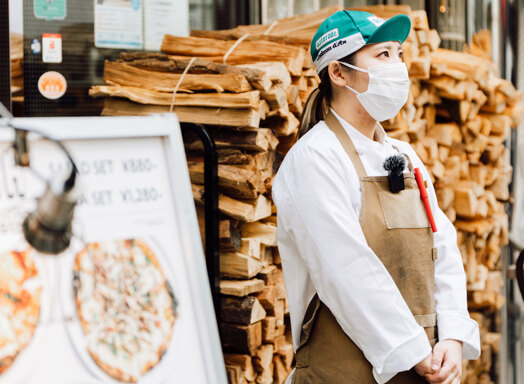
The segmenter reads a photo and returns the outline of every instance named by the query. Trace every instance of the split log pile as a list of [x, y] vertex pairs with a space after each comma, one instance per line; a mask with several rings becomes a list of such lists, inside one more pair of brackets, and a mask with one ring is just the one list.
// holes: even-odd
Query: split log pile
[[[289, 18], [272, 25], [240, 27], [229, 31], [194, 31], [190, 37], [165, 36], [161, 53], [122, 53], [119, 60], [105, 63], [104, 77], [105, 85], [92, 86], [90, 93], [93, 97], [106, 97], [103, 115], [139, 115], [169, 111], [173, 100], [173, 91], [192, 58], [196, 58], [180, 84], [172, 107], [181, 122], [205, 124], [214, 139], [218, 150], [219, 208], [222, 216], [220, 221], [221, 317], [220, 329], [228, 377], [231, 383], [283, 383], [291, 372], [294, 356], [289, 324], [287, 300], [280, 258], [276, 244], [276, 209], [271, 200], [271, 183], [282, 157], [294, 142], [303, 106], [311, 91], [317, 87], [319, 80], [308, 52], [310, 41], [321, 22], [339, 7], [333, 7], [308, 15]], [[185, 142], [189, 172], [204, 240], [204, 171], [202, 145], [198, 139], [187, 136]], [[236, 47], [232, 48], [236, 40], [249, 33]]]
[[[223, 31], [192, 31], [192, 37], [165, 36], [161, 53], [122, 53], [120, 59], [105, 65], [105, 85], [91, 87], [92, 96], [106, 96], [104, 115], [138, 115], [169, 111], [174, 89], [192, 58], [197, 58], [180, 84], [172, 107], [182, 122], [206, 124], [216, 141], [219, 158], [219, 210], [223, 216], [220, 222], [222, 315], [221, 330], [228, 376], [231, 383], [282, 383], [292, 369], [293, 356], [285, 290], [275, 235], [276, 210], [270, 199], [271, 183], [280, 160], [294, 143], [303, 105], [319, 81], [308, 52], [310, 42], [321, 21], [340, 8], [330, 7], [312, 14], [284, 19], [268, 25], [243, 26]], [[476, 361], [465, 363], [463, 383], [489, 383], [500, 340], [495, 315], [504, 303], [500, 257], [501, 247], [507, 243], [508, 220], [503, 207], [509, 199], [508, 185], [511, 177], [511, 168], [504, 142], [521, 118], [521, 95], [507, 80], [500, 79], [488, 56], [489, 42], [485, 33], [477, 35], [469, 54], [439, 49], [440, 39], [437, 31], [429, 29], [425, 11], [411, 11], [410, 6], [376, 6], [361, 8], [386, 19], [401, 12], [411, 16], [413, 29], [403, 47], [404, 57], [412, 79], [409, 100], [398, 116], [382, 124], [390, 136], [410, 142], [430, 172], [441, 208], [455, 225], [468, 280], [468, 300], [471, 316], [481, 325], [482, 357]], [[203, 164], [201, 143], [189, 138], [186, 142], [188, 163], [199, 219], [203, 221]]]
[[[407, 103], [398, 115], [383, 125], [390, 136], [410, 142], [430, 173], [435, 186], [439, 205], [457, 229], [459, 248], [461, 252], [467, 277], [468, 304], [471, 315], [480, 325], [481, 333], [482, 355], [478, 360], [464, 363], [464, 383], [484, 383], [497, 382], [497, 365], [500, 339], [499, 310], [504, 306], [501, 248], [508, 243], [508, 221], [504, 204], [510, 200], [509, 189], [512, 173], [508, 151], [504, 145], [512, 130], [520, 124], [522, 114], [521, 95], [508, 80], [501, 79], [495, 66], [491, 61], [491, 44], [489, 31], [480, 31], [474, 38], [470, 52], [456, 52], [438, 48], [440, 41], [437, 31], [429, 29], [426, 13], [422, 11], [407, 12], [412, 19], [413, 29], [403, 46], [404, 58], [409, 70], [411, 81], [411, 92]], [[382, 15], [389, 18], [394, 9], [390, 8], [390, 14]]]
[[23, 87], [23, 66], [22, 62], [23, 58], [23, 39], [22, 35], [14, 33], [10, 33], [10, 51], [11, 73], [11, 93], [13, 94], [22, 91]]

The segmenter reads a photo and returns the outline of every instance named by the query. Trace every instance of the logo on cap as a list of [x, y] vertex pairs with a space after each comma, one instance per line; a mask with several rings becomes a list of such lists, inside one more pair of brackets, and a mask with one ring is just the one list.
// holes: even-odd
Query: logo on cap
[[369, 16], [371, 17], [366, 18], [376, 26], [378, 27], [384, 23], [384, 20], [376, 16]]
[[339, 37], [339, 35], [338, 28], [332, 29], [334, 30], [329, 31], [319, 38], [316, 43], [316, 49], [318, 49], [323, 45], [328, 42], [334, 39]]

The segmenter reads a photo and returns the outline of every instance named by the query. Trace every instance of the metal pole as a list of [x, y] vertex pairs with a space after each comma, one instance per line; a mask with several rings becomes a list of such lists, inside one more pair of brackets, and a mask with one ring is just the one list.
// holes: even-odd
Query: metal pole
[[204, 126], [197, 124], [187, 124], [181, 124], [182, 132], [191, 132], [197, 135], [204, 145], [204, 186], [205, 190], [204, 195], [205, 221], [205, 250], [207, 271], [218, 325], [220, 325], [220, 276], [219, 231], [218, 189], [218, 157], [214, 140], [206, 130]]
[[0, 102], [6, 106], [9, 111], [11, 111], [11, 74], [10, 51], [10, 38], [9, 34], [10, 30], [9, 23], [9, 0], [0, 0]]

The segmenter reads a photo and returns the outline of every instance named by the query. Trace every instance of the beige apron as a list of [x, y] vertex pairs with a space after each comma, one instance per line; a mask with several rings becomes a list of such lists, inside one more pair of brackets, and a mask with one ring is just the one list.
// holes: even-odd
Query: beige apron
[[[412, 165], [408, 158], [410, 173], [404, 174], [405, 190], [395, 194], [389, 192], [388, 176], [368, 177], [352, 142], [347, 133], [333, 114], [329, 113], [325, 121], [329, 128], [335, 133], [351, 160], [359, 176], [362, 192], [362, 200], [359, 220], [368, 245], [375, 253], [386, 267], [418, 323], [425, 329], [432, 346], [436, 343], [437, 335], [434, 295], [434, 262], [437, 257], [433, 244], [433, 235], [413, 172]], [[304, 318], [299, 346], [296, 352], [296, 369], [292, 380], [292, 384], [321, 384], [375, 384], [371, 365], [362, 352], [342, 329], [329, 309], [315, 296], [309, 305]], [[428, 383], [413, 370], [398, 373], [388, 384]]]

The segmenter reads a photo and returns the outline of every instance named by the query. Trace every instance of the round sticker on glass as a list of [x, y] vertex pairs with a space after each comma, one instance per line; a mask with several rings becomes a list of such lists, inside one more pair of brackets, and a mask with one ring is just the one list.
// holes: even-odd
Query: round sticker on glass
[[39, 40], [37, 39], [33, 39], [30, 46], [31, 50], [32, 53], [36, 55], [41, 53], [41, 44]]
[[61, 73], [53, 71], [48, 71], [43, 74], [39, 79], [38, 84], [38, 88], [40, 92], [45, 98], [55, 100], [53, 99], [58, 99], [64, 95], [66, 91], [67, 87], [67, 82], [65, 78]]

